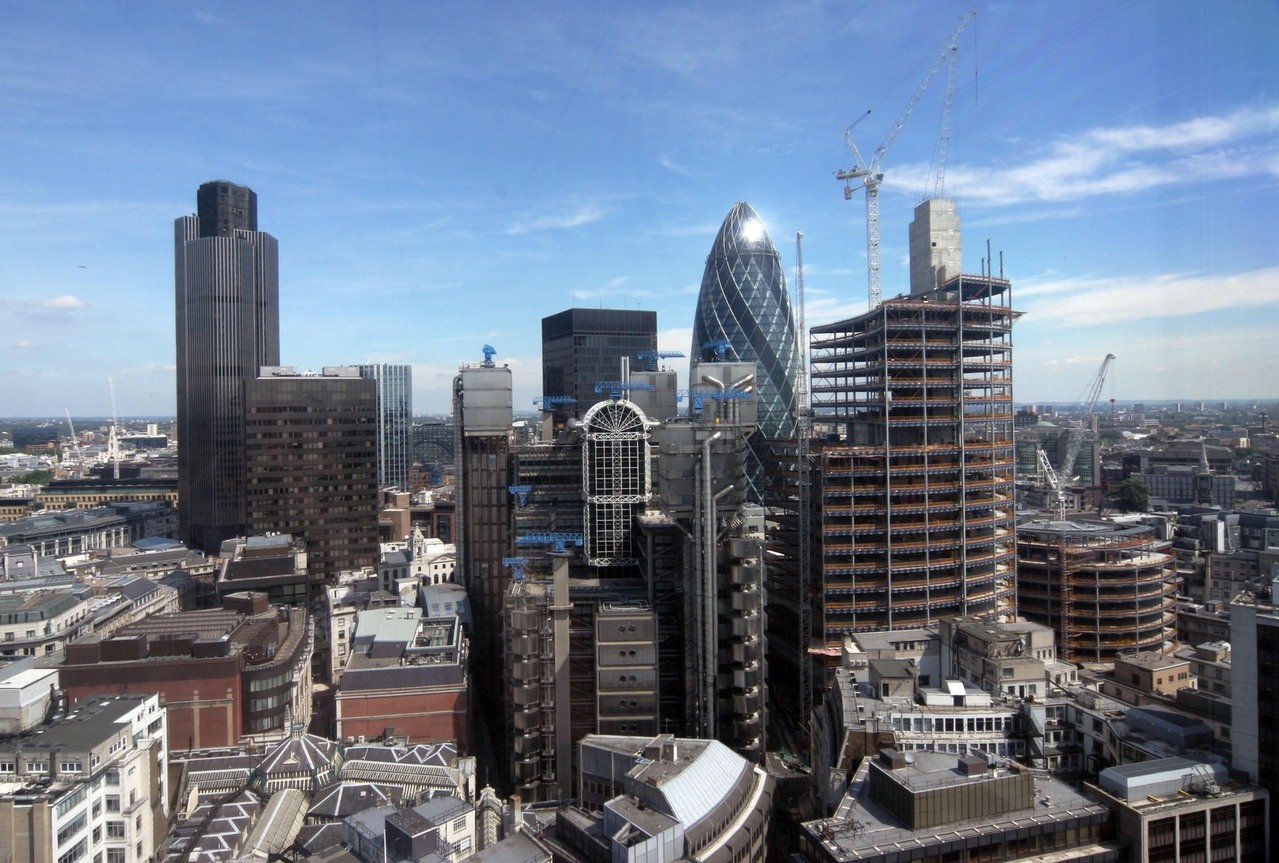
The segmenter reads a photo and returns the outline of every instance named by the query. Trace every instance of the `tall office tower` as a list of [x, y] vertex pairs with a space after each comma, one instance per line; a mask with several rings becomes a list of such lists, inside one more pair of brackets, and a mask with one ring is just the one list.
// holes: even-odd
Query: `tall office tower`
[[325, 367], [321, 373], [298, 374], [290, 367], [263, 367], [261, 376], [246, 383], [244, 426], [247, 476], [246, 532], [255, 535], [273, 533], [298, 535], [305, 540], [313, 597], [320, 586], [341, 571], [376, 565], [378, 557], [378, 492], [376, 458], [377, 411], [375, 382], [361, 378], [356, 367]]
[[245, 533], [244, 389], [247, 381], [256, 377], [260, 367], [279, 365], [278, 246], [275, 238], [257, 230], [257, 197], [249, 188], [224, 181], [203, 183], [197, 194], [197, 214], [178, 218], [175, 223], [175, 313], [180, 522], [180, 535], [188, 545], [216, 554], [223, 540]]
[[[723, 388], [702, 384], [692, 392], [693, 414], [667, 423], [661, 432], [657, 505], [638, 522], [636, 548], [655, 604], [672, 608], [658, 615], [658, 653], [663, 721], [673, 720], [690, 734], [718, 739], [753, 761], [763, 757], [765, 717], [763, 581], [763, 511], [748, 501], [747, 440], [755, 429], [757, 404], [749, 385], [756, 375], [753, 363], [694, 363], [694, 380], [706, 377], [726, 383]], [[674, 692], [681, 713], [673, 716], [667, 697]]]
[[[767, 439], [793, 440], [796, 432], [796, 381], [801, 369], [794, 323], [781, 260], [761, 220], [748, 203], [739, 202], [731, 209], [722, 224], [708, 255], [695, 312], [691, 353], [692, 362], [734, 361], [755, 364], [758, 376], [753, 385], [758, 397], [758, 434]], [[753, 501], [763, 501], [761, 457], [752, 451], [748, 471]], [[704, 382], [690, 378], [690, 388]]]
[[458, 556], [458, 568], [472, 604], [475, 631], [471, 637], [478, 698], [492, 712], [501, 704], [500, 647], [502, 610], [511, 576], [502, 561], [511, 555], [512, 499], [512, 377], [510, 368], [494, 364], [492, 348], [486, 346], [484, 363], [463, 365], [453, 383], [456, 521], [454, 539]]
[[596, 383], [619, 379], [622, 358], [634, 359], [640, 351], [656, 350], [656, 311], [572, 308], [542, 319], [543, 396], [572, 397], [576, 402], [560, 402], [549, 407], [557, 425], [562, 425], [568, 418], [580, 415], [607, 395], [595, 394]]
[[1271, 837], [1279, 835], [1279, 810], [1274, 801], [1279, 792], [1279, 748], [1274, 744], [1279, 737], [1279, 701], [1272, 696], [1279, 687], [1279, 565], [1260, 590], [1241, 593], [1230, 605], [1231, 685], [1231, 766], [1270, 792], [1269, 827]]
[[[771, 585], [770, 598], [793, 599], [795, 613], [808, 627], [786, 626], [787, 617], [770, 609], [770, 629], [778, 650], [770, 646], [770, 666], [780, 679], [811, 680], [810, 693], [825, 683], [804, 660], [806, 656], [836, 664], [844, 635], [861, 631], [918, 627], [947, 615], [973, 615], [995, 619], [1015, 613], [1014, 459], [1011, 327], [1020, 314], [1009, 306], [1011, 282], [999, 277], [958, 275], [933, 291], [890, 299], [862, 315], [811, 329], [812, 406], [815, 434], [811, 442], [807, 584]], [[799, 549], [777, 548], [783, 560], [800, 559]], [[803, 725], [808, 720], [802, 709], [792, 717]]]
[[377, 449], [378, 483], [380, 488], [394, 487], [405, 492], [412, 492], [411, 471], [413, 462], [412, 387], [411, 366], [382, 364], [374, 365], [365, 364], [358, 366], [360, 377], [376, 381], [377, 403]]

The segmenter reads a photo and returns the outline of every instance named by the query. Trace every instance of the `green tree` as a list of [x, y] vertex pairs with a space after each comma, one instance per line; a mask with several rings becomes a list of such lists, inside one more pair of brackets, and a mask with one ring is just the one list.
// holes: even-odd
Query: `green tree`
[[1148, 508], [1150, 493], [1149, 487], [1143, 482], [1134, 478], [1124, 479], [1120, 486], [1116, 500], [1118, 508], [1125, 512], [1144, 512]]

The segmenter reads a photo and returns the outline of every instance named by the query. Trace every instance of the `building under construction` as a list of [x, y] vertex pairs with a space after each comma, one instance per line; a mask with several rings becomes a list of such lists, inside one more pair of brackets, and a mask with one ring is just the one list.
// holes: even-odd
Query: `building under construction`
[[946, 615], [1004, 616], [1015, 612], [1013, 479], [1012, 326], [1019, 314], [1010, 307], [1010, 281], [990, 276], [959, 275], [932, 291], [888, 300], [862, 316], [811, 329], [812, 407], [815, 428], [826, 435], [818, 447], [814, 481], [820, 485], [820, 512], [814, 546], [815, 633], [827, 648], [837, 648], [844, 634], [875, 629], [916, 627]]
[[1177, 579], [1169, 542], [1158, 539], [1150, 526], [1091, 521], [1034, 520], [1018, 526], [1018, 604], [1021, 615], [1055, 629], [1059, 654], [1063, 659], [1078, 662], [1110, 662], [1121, 653], [1138, 650], [1158, 650], [1175, 640]]

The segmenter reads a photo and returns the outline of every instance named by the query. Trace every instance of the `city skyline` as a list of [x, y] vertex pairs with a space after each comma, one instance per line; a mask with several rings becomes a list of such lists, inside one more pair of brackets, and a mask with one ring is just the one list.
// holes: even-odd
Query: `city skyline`
[[[175, 414], [169, 220], [191, 209], [190, 189], [218, 177], [256, 190], [262, 222], [280, 243], [280, 362], [302, 369], [363, 362], [412, 365], [415, 414], [447, 413], [451, 378], [490, 343], [513, 372], [515, 409], [531, 411], [541, 386], [538, 319], [572, 306], [656, 310], [659, 350], [687, 350], [706, 251], [727, 208], [744, 199], [760, 214], [793, 283], [795, 231], [803, 231], [808, 327], [858, 314], [866, 307], [865, 203], [860, 192], [846, 202], [832, 172], [854, 164], [841, 132], [871, 108], [852, 134], [867, 157], [888, 132], [970, 4], [905, 3], [852, 12], [839, 4], [706, 6], [429, 8], [273, 7], [242, 16], [232, 2], [208, 10], [167, 6], [56, 8], [10, 6], [0, 14], [0, 86], [8, 121], [0, 131], [4, 222], [0, 237], [0, 415], [109, 416], [112, 377], [122, 416]], [[1255, 1], [1212, 10], [1196, 3], [982, 5], [960, 40], [946, 189], [957, 201], [967, 239], [964, 272], [980, 272], [987, 243], [1015, 285], [1018, 403], [1081, 401], [1106, 352], [1118, 355], [1102, 396], [1128, 402], [1279, 397], [1269, 336], [1279, 315], [1279, 272], [1269, 256], [1266, 232], [1279, 174], [1279, 108], [1269, 36], [1279, 28], [1279, 8]], [[885, 298], [907, 291], [907, 228], [939, 139], [944, 72], [927, 90], [884, 159], [881, 216]]]

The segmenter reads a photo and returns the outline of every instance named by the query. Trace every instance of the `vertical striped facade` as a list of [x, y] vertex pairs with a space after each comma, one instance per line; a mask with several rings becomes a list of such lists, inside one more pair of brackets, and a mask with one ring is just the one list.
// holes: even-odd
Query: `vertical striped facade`
[[411, 365], [365, 364], [358, 367], [361, 378], [375, 380], [377, 395], [377, 444], [378, 484], [381, 489], [393, 487], [405, 492], [411, 492], [411, 471], [413, 459], [412, 398], [412, 372]]
[[[255, 378], [261, 366], [279, 364], [278, 243], [273, 236], [236, 225], [256, 225], [256, 202], [250, 190], [218, 181], [202, 185], [199, 199], [201, 214], [181, 217], [175, 221], [175, 328], [177, 411], [179, 446], [180, 535], [190, 546], [215, 553], [224, 539], [244, 534], [246, 518], [244, 430], [244, 391], [246, 381]], [[223, 226], [227, 232], [211, 236], [201, 235], [201, 224]], [[217, 192], [225, 188], [236, 194], [222, 197], [226, 218], [219, 218]]]

